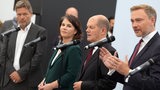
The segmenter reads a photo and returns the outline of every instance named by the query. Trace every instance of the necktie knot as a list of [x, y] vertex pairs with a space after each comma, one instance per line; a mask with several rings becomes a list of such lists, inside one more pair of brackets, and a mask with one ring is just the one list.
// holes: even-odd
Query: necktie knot
[[141, 44], [143, 41], [143, 39], [140, 39], [139, 43], [137, 44]]

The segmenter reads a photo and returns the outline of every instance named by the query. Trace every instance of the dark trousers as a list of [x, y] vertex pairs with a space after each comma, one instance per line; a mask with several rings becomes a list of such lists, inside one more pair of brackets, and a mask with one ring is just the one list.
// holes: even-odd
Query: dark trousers
[[16, 84], [14, 83], [10, 80], [8, 84], [2, 88], [4, 89], [2, 90], [38, 90], [38, 87], [37, 86], [33, 87], [29, 87], [28, 83], [26, 82]]

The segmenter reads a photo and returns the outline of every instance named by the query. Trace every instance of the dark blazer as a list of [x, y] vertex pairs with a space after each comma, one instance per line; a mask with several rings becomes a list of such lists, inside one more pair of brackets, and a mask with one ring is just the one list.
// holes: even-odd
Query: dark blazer
[[[160, 58], [159, 56], [156, 60], [158, 61], [151, 66], [142, 71], [137, 73], [129, 78], [129, 82], [125, 84], [123, 89], [126, 90], [160, 90], [160, 64], [159, 60], [160, 62]], [[156, 57], [154, 56], [160, 55], [160, 37], [158, 33], [156, 33], [153, 37], [145, 46], [137, 55], [134, 59], [130, 67], [132, 69], [133, 69], [142, 64], [151, 58]]]
[[51, 58], [49, 63], [47, 72], [45, 78], [45, 82], [48, 83], [52, 82], [56, 80], [58, 80], [59, 88], [57, 89], [53, 89], [56, 90], [73, 90], [73, 84], [75, 81], [75, 79], [80, 69], [82, 59], [81, 61], [81, 57], [82, 58], [80, 47], [77, 45], [73, 46], [71, 46], [64, 49], [62, 51], [60, 54], [56, 59], [52, 65], [51, 64], [51, 63], [57, 52], [57, 50], [54, 52]]
[[[4, 21], [3, 25], [2, 26], [1, 28], [0, 26], [0, 34], [10, 29], [11, 29], [17, 26], [17, 21], [16, 23], [15, 18], [11, 20], [8, 20]], [[2, 44], [3, 42], [2, 41], [3, 37], [0, 35], [0, 53], [1, 51]], [[0, 81], [2, 77], [1, 78], [3, 70], [1, 66], [0, 64]]]
[[[24, 80], [18, 85], [23, 85], [23, 83], [29, 82], [27, 86], [24, 85], [24, 89], [22, 90], [26, 90], [27, 87], [37, 87], [37, 85], [41, 82], [39, 81], [43, 78], [40, 66], [41, 60], [43, 53], [44, 48], [45, 50], [45, 41], [43, 41], [36, 44], [36, 45], [31, 48], [32, 47], [26, 47], [28, 48], [23, 47], [22, 50], [20, 58], [20, 69], [18, 71], [19, 74], [22, 80]], [[13, 66], [15, 51], [17, 35], [17, 32], [13, 32], [9, 37], [8, 39], [8, 47], [5, 47], [3, 50], [5, 50], [7, 48], [7, 54], [1, 53], [1, 59], [4, 60], [6, 56], [6, 68], [5, 72], [4, 85], [2, 86], [7, 86], [9, 81], [12, 82], [9, 77], [10, 74], [15, 71], [15, 68]], [[37, 25], [33, 24], [31, 24], [31, 26], [25, 41], [24, 44], [25, 44], [43, 35], [45, 36], [46, 34], [46, 30], [43, 28]], [[3, 45], [6, 46], [7, 46], [7, 45]], [[15, 84], [17, 85], [19, 84]]]
[[[6, 31], [11, 29], [14, 29], [15, 27], [17, 27], [17, 22], [13, 18], [12, 20], [6, 20], [3, 24], [2, 27], [0, 28], [0, 34]], [[2, 36], [0, 36], [0, 49], [2, 47], [2, 39], [4, 38]], [[1, 50], [1, 49], [0, 50]]]
[[[81, 86], [81, 90], [113, 90], [111, 89], [115, 88], [116, 84], [117, 83], [112, 81], [108, 78], [109, 76], [107, 75], [108, 71], [108, 67], [107, 69], [101, 60], [100, 61], [99, 54], [99, 48], [92, 56], [88, 63], [85, 65], [85, 69], [83, 65], [80, 73], [80, 74], [78, 78], [78, 81], [83, 81]], [[103, 47], [107, 48], [112, 54], [116, 51], [110, 44], [105, 44]]]

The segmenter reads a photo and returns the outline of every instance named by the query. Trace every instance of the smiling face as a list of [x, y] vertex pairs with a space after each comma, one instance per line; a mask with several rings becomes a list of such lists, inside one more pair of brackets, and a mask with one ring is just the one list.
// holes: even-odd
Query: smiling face
[[68, 19], [65, 18], [62, 22], [60, 26], [60, 34], [63, 40], [67, 39], [72, 40], [74, 36], [77, 32], [75, 29], [75, 27], [70, 23]]
[[150, 32], [154, 31], [154, 27], [155, 19], [154, 17], [149, 18], [145, 12], [144, 9], [137, 9], [139, 10], [135, 10], [131, 12], [131, 18], [132, 26], [137, 37], [144, 37], [150, 33]]

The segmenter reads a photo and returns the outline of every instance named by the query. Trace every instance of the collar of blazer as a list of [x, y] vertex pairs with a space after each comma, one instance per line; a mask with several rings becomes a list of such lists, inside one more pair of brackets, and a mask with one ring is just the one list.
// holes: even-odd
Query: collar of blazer
[[[155, 42], [156, 44], [158, 39], [159, 40], [159, 36], [158, 31], [151, 39], [144, 47], [137, 55], [134, 59], [131, 65], [130, 64], [130, 68], [134, 68], [141, 64], [142, 63], [138, 64], [135, 64], [139, 61], [137, 60], [141, 60], [142, 57], [147, 55], [144, 53], [150, 52], [150, 49], [148, 48], [153, 47], [155, 46], [153, 46]], [[158, 41], [158, 42], [159, 42], [160, 41]], [[151, 49], [152, 49], [153, 48], [151, 48]], [[144, 61], [145, 63], [145, 60]]]

